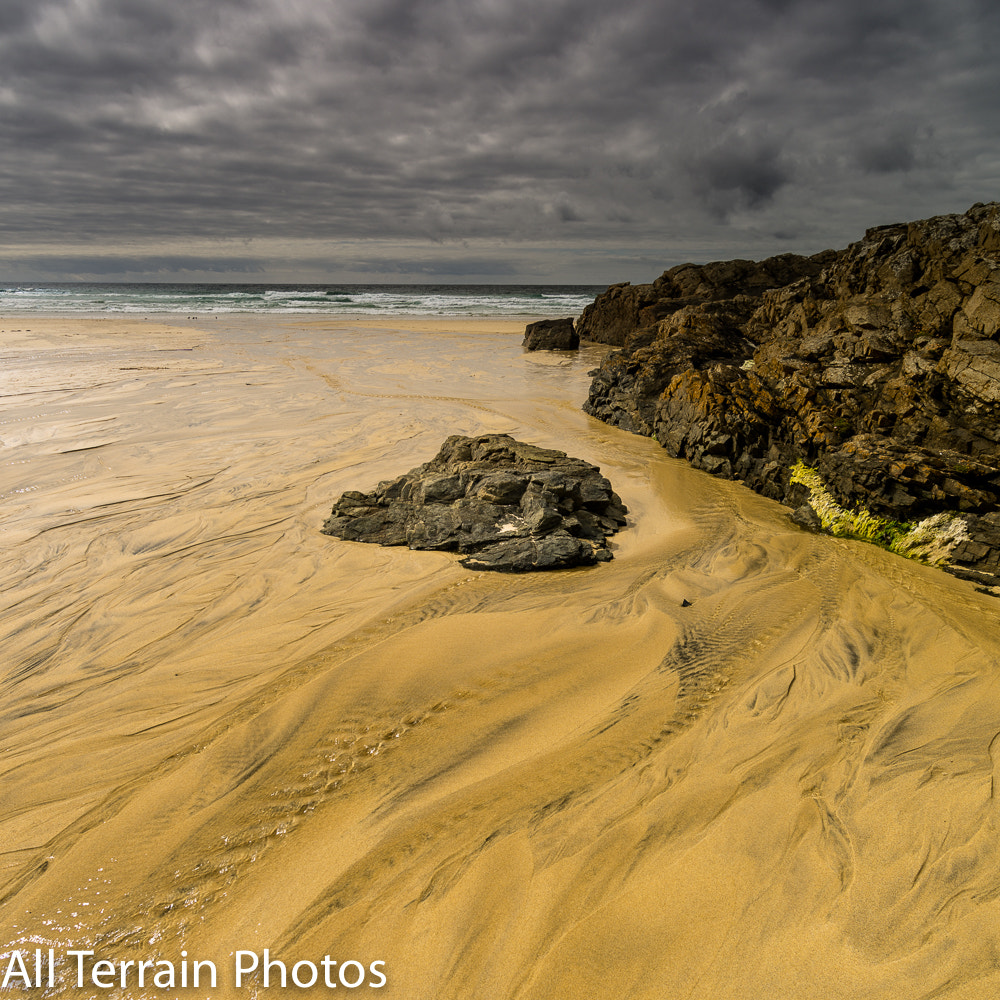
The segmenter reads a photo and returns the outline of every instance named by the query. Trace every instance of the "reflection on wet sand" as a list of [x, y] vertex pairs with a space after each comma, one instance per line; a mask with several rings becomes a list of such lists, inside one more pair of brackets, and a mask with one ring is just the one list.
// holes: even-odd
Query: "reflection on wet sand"
[[[382, 329], [331, 321], [221, 323], [178, 329], [145, 323], [1, 319], [0, 461], [3, 667], [0, 736], [0, 959], [14, 951], [93, 949], [99, 959], [180, 961], [181, 950], [219, 966], [215, 997], [328, 995], [328, 987], [235, 986], [232, 954], [241, 949], [286, 961], [383, 961], [387, 984], [375, 995], [414, 998], [740, 997], [983, 997], [1000, 987], [994, 950], [1000, 891], [994, 787], [1000, 734], [998, 604], [962, 582], [858, 543], [808, 536], [790, 525], [782, 508], [667, 459], [654, 443], [599, 424], [578, 411], [597, 353], [525, 356], [513, 329]], [[447, 433], [504, 432], [599, 464], [631, 510], [610, 565], [527, 577], [466, 572], [448, 555], [343, 543], [317, 532], [335, 495], [394, 476], [431, 457]], [[92, 994], [133, 999], [166, 994], [129, 983]], [[81, 997], [68, 978], [24, 995]]]

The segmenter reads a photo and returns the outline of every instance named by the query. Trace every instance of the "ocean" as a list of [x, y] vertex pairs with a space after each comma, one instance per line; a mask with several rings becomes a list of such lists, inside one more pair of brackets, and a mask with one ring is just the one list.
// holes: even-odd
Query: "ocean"
[[422, 285], [360, 284], [340, 285], [288, 284], [72, 283], [0, 284], [0, 314], [180, 314], [186, 316], [216, 314], [318, 314], [333, 316], [440, 316], [476, 318], [576, 316], [606, 287], [583, 285]]

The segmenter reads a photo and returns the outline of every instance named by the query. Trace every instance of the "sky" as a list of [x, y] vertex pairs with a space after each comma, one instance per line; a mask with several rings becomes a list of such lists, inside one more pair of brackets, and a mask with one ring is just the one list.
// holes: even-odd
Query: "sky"
[[955, 212], [1000, 195], [1000, 4], [986, 0], [0, 0], [0, 281], [106, 280], [110, 281], [603, 283], [651, 280], [673, 264], [844, 247], [871, 226]]

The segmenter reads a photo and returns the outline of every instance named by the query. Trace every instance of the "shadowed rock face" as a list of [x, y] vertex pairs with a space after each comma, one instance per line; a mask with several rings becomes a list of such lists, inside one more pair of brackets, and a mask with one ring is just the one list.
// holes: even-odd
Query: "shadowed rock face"
[[946, 510], [964, 514], [971, 539], [953, 552], [952, 572], [994, 585], [1000, 576], [1000, 205], [977, 205], [964, 214], [876, 228], [844, 250], [807, 258], [779, 257], [755, 265], [745, 261], [673, 268], [650, 286], [615, 286], [586, 310], [576, 326], [583, 337], [624, 345], [597, 370], [584, 410], [600, 419], [657, 439], [669, 453], [711, 473], [740, 480], [762, 494], [796, 506], [805, 499], [803, 487], [789, 483], [789, 469], [798, 459], [816, 467], [839, 502], [909, 522]]
[[527, 325], [522, 345], [527, 351], [542, 350], [576, 350], [579, 346], [579, 337], [574, 328], [574, 320], [569, 318], [541, 320]]
[[626, 509], [598, 468], [559, 451], [539, 448], [502, 434], [468, 437], [450, 436], [434, 459], [394, 480], [380, 483], [372, 493], [346, 492], [337, 500], [321, 531], [348, 540], [462, 553], [464, 567], [475, 569], [521, 572], [589, 565], [612, 558], [606, 539], [625, 524]]

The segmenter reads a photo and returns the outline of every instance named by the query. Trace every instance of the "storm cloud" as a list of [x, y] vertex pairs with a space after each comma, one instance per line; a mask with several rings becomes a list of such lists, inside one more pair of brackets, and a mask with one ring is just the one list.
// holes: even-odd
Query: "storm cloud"
[[0, 279], [149, 273], [162, 280], [172, 260], [184, 274], [232, 270], [234, 281], [251, 271], [289, 280], [364, 280], [367, 274], [469, 276], [468, 259], [481, 279], [582, 281], [648, 280], [673, 262], [842, 246], [875, 224], [963, 209], [1000, 196], [1000, 72], [993, 54], [1000, 39], [1000, 16], [987, 0], [700, 0], [350, 0], [6, 0], [0, 11], [0, 269]]

